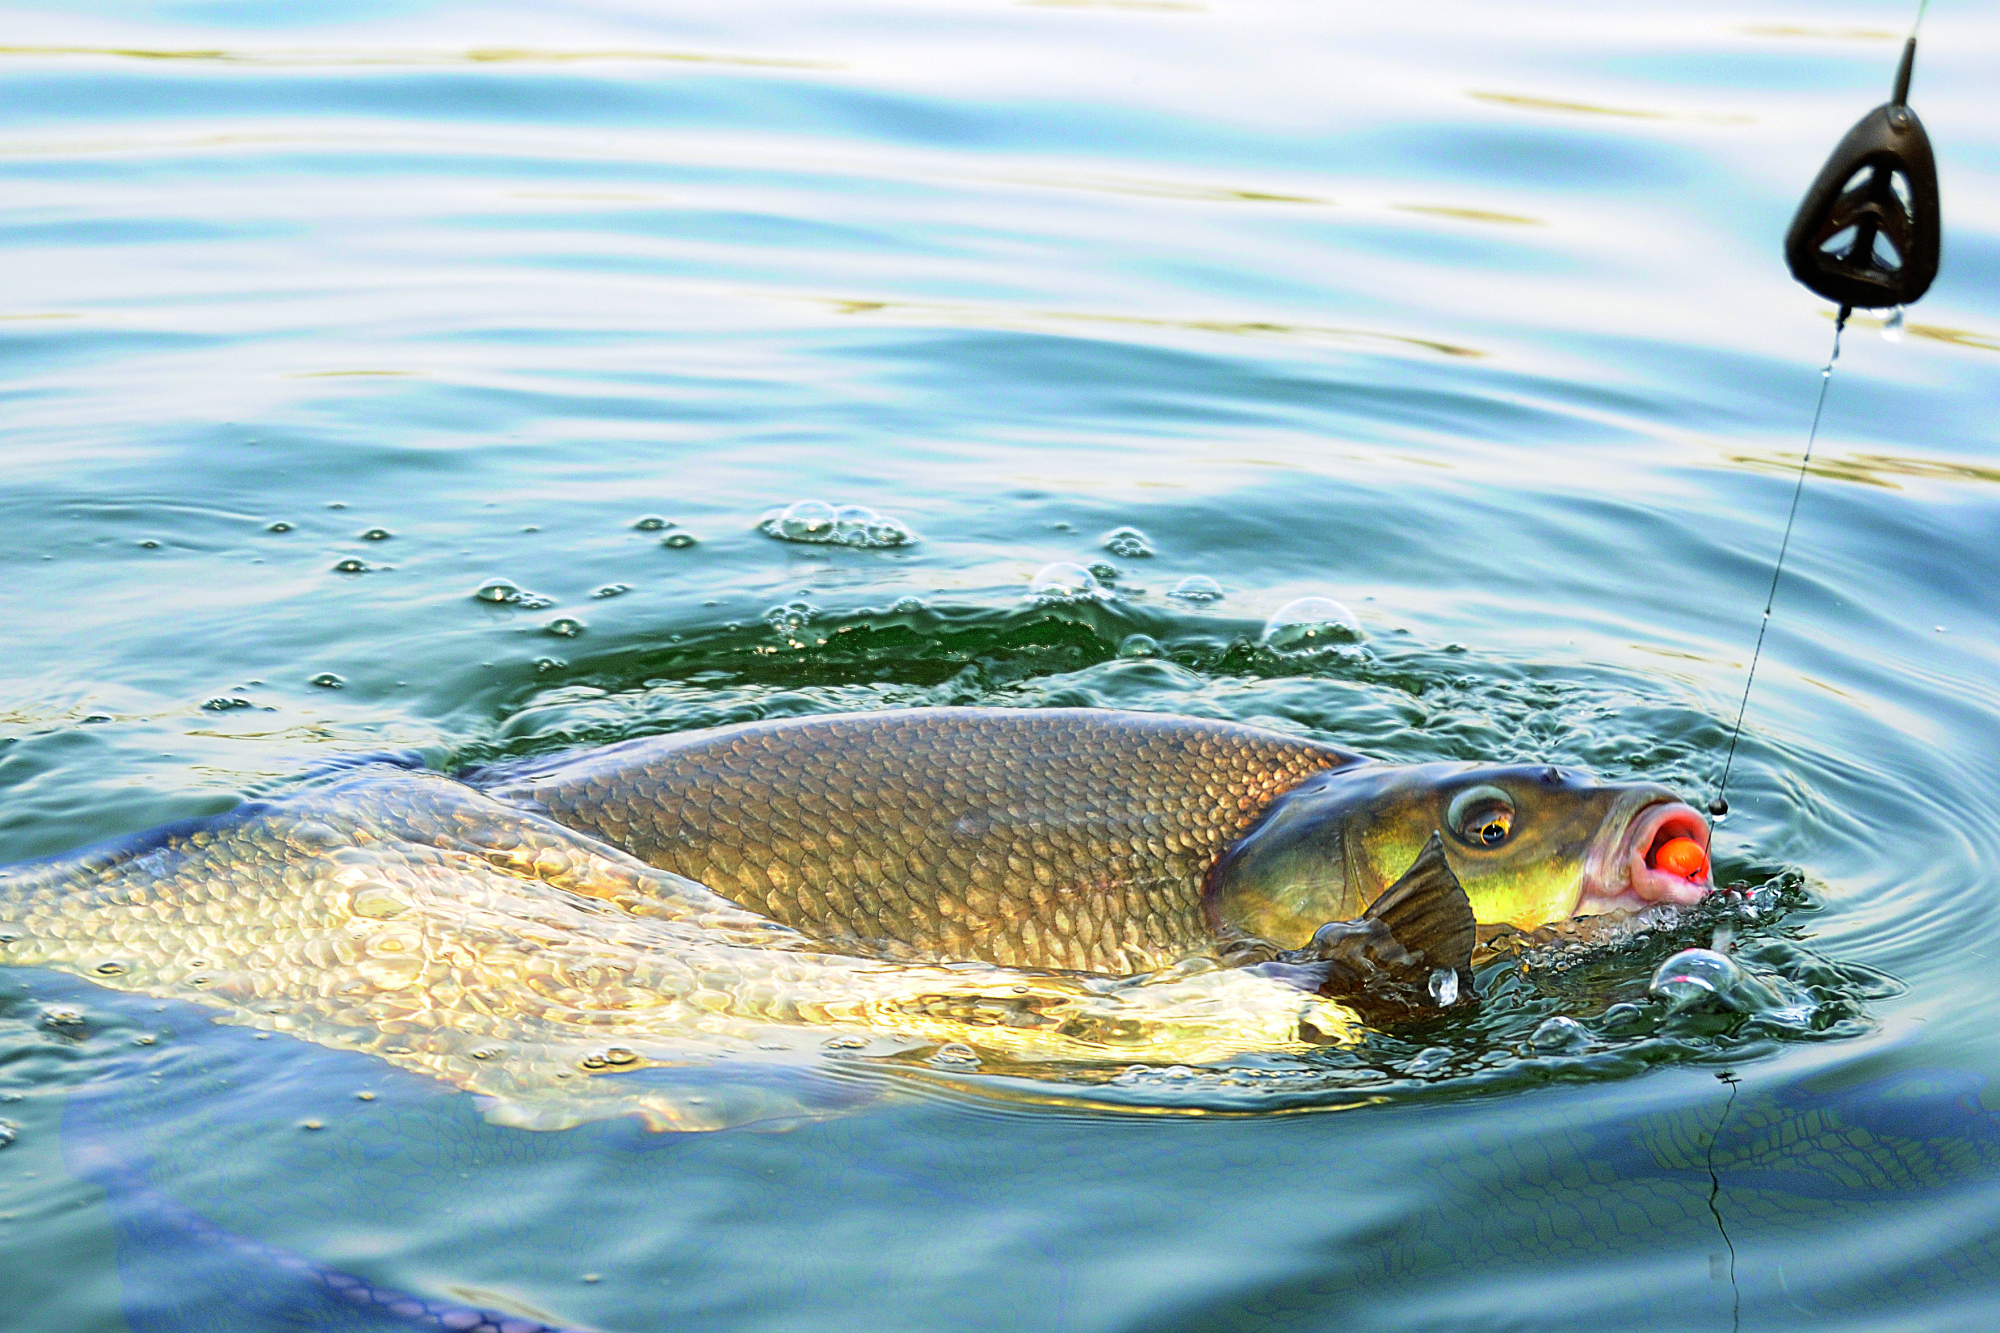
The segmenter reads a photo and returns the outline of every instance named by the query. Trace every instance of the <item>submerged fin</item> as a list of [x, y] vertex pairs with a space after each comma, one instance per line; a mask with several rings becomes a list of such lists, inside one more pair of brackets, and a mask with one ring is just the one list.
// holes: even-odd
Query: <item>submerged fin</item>
[[1441, 835], [1433, 834], [1407, 872], [1379, 896], [1358, 920], [1325, 924], [1302, 949], [1277, 951], [1269, 960], [1252, 966], [1351, 1005], [1373, 1024], [1431, 1016], [1474, 999], [1470, 964], [1477, 937], [1477, 922], [1467, 896], [1446, 860]]

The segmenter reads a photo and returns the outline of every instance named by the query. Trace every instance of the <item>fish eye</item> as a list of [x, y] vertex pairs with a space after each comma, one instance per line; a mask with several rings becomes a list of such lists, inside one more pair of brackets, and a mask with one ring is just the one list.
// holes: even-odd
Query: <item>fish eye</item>
[[1510, 836], [1514, 815], [1513, 803], [1506, 793], [1497, 787], [1482, 785], [1466, 789], [1453, 799], [1447, 814], [1447, 826], [1457, 839], [1473, 848], [1496, 848]]

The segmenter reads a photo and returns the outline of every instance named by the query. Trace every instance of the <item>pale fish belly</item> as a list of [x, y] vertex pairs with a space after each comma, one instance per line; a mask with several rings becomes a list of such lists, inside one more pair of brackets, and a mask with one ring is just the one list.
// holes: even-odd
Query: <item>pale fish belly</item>
[[1115, 979], [972, 963], [914, 964], [846, 954], [599, 841], [436, 774], [375, 765], [293, 796], [47, 861], [0, 868], [0, 963], [56, 967], [111, 988], [206, 1004], [227, 1020], [365, 1052], [485, 1096], [490, 1117], [541, 1128], [634, 1111], [661, 1128], [708, 1128], [744, 1117], [741, 1107], [648, 1086], [642, 1071], [663, 1067], [763, 1064], [793, 1068], [922, 1067], [923, 1053], [956, 1042], [989, 1070], [1211, 1062], [1239, 1052], [1354, 1038], [1360, 1028], [1348, 1009], [1265, 978], [1200, 962], [1150, 977]]

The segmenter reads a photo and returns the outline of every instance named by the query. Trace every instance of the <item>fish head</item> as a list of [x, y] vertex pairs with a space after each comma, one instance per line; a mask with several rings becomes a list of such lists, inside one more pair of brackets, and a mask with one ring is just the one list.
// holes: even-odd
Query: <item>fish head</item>
[[[1408, 766], [1362, 764], [1318, 775], [1281, 796], [1212, 868], [1205, 893], [1210, 924], [1219, 934], [1252, 936], [1295, 948], [1326, 922], [1355, 919], [1412, 864], [1434, 832], [1441, 834], [1448, 863], [1467, 894], [1478, 922], [1529, 930], [1573, 917], [1634, 912], [1660, 902], [1695, 903], [1711, 888], [1705, 862], [1710, 833], [1702, 814], [1659, 785], [1606, 783], [1583, 771], [1553, 766], [1434, 763]], [[1658, 865], [1660, 849], [1683, 837], [1701, 848], [1703, 869], [1690, 878]]]

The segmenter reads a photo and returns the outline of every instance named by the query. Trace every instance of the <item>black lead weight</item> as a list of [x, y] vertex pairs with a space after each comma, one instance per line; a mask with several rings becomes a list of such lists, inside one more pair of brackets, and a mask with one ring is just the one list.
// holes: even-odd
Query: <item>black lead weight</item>
[[1916, 45], [1914, 35], [1905, 46], [1892, 100], [1863, 117], [1838, 144], [1801, 203], [1786, 237], [1786, 258], [1792, 274], [1811, 290], [1845, 307], [1874, 308], [1912, 304], [1923, 295], [1936, 275], [1941, 253], [1941, 210], [1934, 156], [1923, 125], [1906, 101]]

